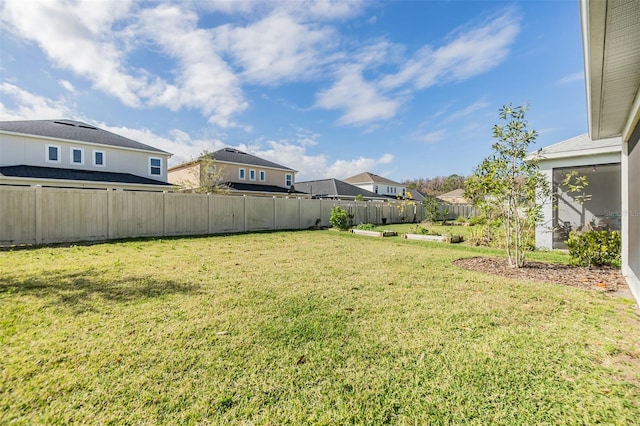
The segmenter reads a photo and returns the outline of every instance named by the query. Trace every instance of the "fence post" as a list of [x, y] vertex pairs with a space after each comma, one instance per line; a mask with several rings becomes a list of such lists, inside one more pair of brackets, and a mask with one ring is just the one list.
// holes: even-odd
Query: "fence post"
[[163, 191], [163, 236], [167, 236], [167, 215], [168, 193], [167, 191]]
[[114, 193], [115, 189], [108, 188], [107, 191], [107, 239], [114, 239], [114, 204]]
[[213, 198], [212, 194], [208, 193], [207, 195], [208, 199], [207, 222], [207, 230], [208, 234], [212, 234], [212, 222], [211, 218], [212, 212], [212, 206]]
[[35, 244], [42, 244], [42, 185], [35, 185], [35, 192], [34, 190], [35, 198]]
[[276, 220], [277, 215], [276, 198], [275, 196], [272, 197], [273, 201], [273, 214], [272, 229], [275, 230], [276, 230], [277, 218]]
[[246, 232], [247, 230], [247, 205], [246, 207], [247, 201], [247, 196], [245, 195], [243, 195], [243, 232]]

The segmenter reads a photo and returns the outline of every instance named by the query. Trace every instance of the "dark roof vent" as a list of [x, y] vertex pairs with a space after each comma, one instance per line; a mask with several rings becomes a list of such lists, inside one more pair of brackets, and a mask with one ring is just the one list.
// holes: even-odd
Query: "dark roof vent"
[[75, 128], [75, 124], [71, 123], [72, 122], [60, 121], [54, 121], [54, 123], [59, 124], [70, 126], [74, 126]]
[[79, 124], [78, 127], [88, 129], [97, 130], [97, 128], [89, 125]]

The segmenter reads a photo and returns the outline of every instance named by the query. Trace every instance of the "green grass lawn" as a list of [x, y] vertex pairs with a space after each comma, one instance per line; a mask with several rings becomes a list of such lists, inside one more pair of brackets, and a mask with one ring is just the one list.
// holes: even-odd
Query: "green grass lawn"
[[[498, 253], [489, 249], [402, 240], [398, 238], [370, 238], [334, 231], [303, 231], [176, 239], [128, 241], [85, 246], [55, 247], [0, 252], [0, 424], [251, 424], [255, 425], [308, 424], [632, 424], [640, 419], [640, 321], [629, 300], [554, 284], [525, 282], [465, 271], [450, 264], [459, 257]], [[564, 261], [561, 254], [534, 254], [538, 260]]]

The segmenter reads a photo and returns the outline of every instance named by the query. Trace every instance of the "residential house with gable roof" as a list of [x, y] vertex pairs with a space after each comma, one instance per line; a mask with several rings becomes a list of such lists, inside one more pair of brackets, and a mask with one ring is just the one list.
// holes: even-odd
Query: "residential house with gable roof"
[[307, 196], [303, 193], [295, 190], [295, 178], [296, 170], [233, 148], [224, 148], [208, 154], [209, 161], [199, 158], [168, 169], [169, 182], [180, 186], [186, 190], [192, 190], [201, 186], [207, 173], [217, 173], [218, 183], [229, 188], [229, 193], [233, 195], [278, 196]]
[[388, 197], [377, 194], [362, 188], [334, 178], [326, 179], [298, 182], [296, 184], [296, 190], [309, 194], [312, 198], [327, 199], [353, 200], [362, 195], [362, 200], [373, 201], [381, 201], [388, 200]]
[[0, 121], [0, 185], [38, 185], [54, 187], [156, 191], [163, 191], [173, 188], [167, 181], [167, 161], [171, 154], [162, 150], [79, 121], [62, 119], [56, 120]]
[[351, 184], [371, 192], [393, 198], [405, 198], [406, 194], [406, 185], [402, 184], [381, 176], [368, 172], [364, 172], [344, 179], [344, 182]]

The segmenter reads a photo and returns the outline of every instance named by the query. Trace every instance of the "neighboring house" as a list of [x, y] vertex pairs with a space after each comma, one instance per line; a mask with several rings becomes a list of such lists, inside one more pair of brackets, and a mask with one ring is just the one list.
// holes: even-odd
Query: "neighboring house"
[[312, 198], [323, 199], [353, 200], [360, 195], [367, 201], [372, 200], [381, 201], [388, 200], [388, 198], [337, 179], [331, 179], [315, 180], [296, 183], [296, 190], [309, 194]]
[[371, 192], [393, 198], [404, 198], [406, 195], [406, 185], [394, 181], [378, 175], [368, 172], [364, 172], [357, 175], [344, 179], [344, 182], [351, 184]]
[[410, 199], [415, 201], [419, 203], [424, 203], [426, 196], [416, 189], [406, 189], [405, 196], [406, 199]]
[[167, 183], [167, 161], [171, 154], [153, 147], [98, 128], [83, 122], [62, 120], [8, 121], [0, 122], [0, 185], [38, 185], [54, 187], [93, 188], [108, 188], [130, 190], [145, 190], [158, 191], [171, 189], [171, 185]]
[[[210, 160], [206, 161], [198, 159], [170, 168], [168, 172], [170, 182], [187, 190], [192, 190], [201, 186], [206, 173], [212, 173], [217, 174], [218, 183], [228, 188], [231, 195], [277, 196], [304, 195], [295, 189], [295, 178], [296, 170], [232, 148], [224, 148], [209, 154]], [[205, 166], [211, 170], [204, 170]]]
[[640, 2], [636, 0], [581, 0], [580, 4], [587, 99], [588, 125], [589, 136], [594, 140], [621, 136], [621, 206], [622, 250], [622, 271], [636, 300], [640, 301], [640, 189], [638, 185], [640, 178], [640, 50]]
[[[598, 229], [621, 230], [621, 141], [619, 137], [593, 141], [586, 133], [549, 146], [528, 154], [527, 158], [538, 158], [540, 170], [546, 177], [552, 193], [547, 199], [541, 200], [543, 211], [543, 219], [536, 227], [536, 246], [543, 249], [566, 248], [566, 241], [571, 230]], [[568, 175], [573, 174], [586, 177], [588, 184], [583, 193], [571, 192], [563, 183]], [[577, 196], [588, 195], [587, 200], [582, 203]]]
[[435, 197], [447, 203], [454, 204], [468, 204], [468, 201], [464, 197], [464, 189], [455, 189], [455, 190], [439, 195]]

